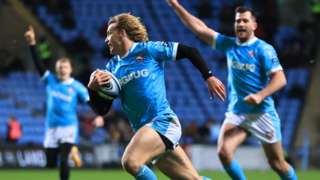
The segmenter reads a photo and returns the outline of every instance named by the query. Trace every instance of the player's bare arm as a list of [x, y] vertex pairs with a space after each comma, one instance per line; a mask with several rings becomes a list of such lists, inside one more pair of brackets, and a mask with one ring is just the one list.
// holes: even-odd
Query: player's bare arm
[[177, 0], [167, 0], [168, 5], [171, 6], [179, 17], [182, 22], [194, 33], [203, 41], [210, 45], [210, 46], [214, 44], [215, 39], [213, 38], [215, 37], [217, 32], [210, 28], [202, 21], [198, 18], [189, 13]]
[[280, 89], [285, 86], [287, 82], [283, 71], [281, 70], [275, 72], [270, 75], [270, 83], [263, 89], [255, 94], [251, 94], [245, 97], [244, 100], [248, 103], [256, 105], [261, 103], [264, 99], [266, 97], [272, 95], [272, 94]]

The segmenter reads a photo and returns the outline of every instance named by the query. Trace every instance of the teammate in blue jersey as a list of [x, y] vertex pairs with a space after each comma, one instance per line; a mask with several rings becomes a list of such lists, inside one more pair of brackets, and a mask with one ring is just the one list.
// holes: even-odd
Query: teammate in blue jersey
[[[71, 157], [76, 166], [81, 166], [81, 160], [78, 156], [77, 147], [74, 145], [77, 143], [79, 126], [78, 123], [76, 108], [79, 103], [85, 103], [89, 101], [89, 95], [87, 89], [78, 81], [71, 77], [72, 68], [71, 65], [71, 61], [66, 57], [58, 59], [55, 65], [56, 75], [52, 74], [43, 64], [37, 57], [35, 48], [36, 42], [35, 33], [31, 25], [25, 35], [25, 37], [30, 47], [32, 58], [37, 69], [45, 82], [47, 99], [46, 103], [46, 121], [45, 126], [46, 130], [44, 143], [44, 147], [46, 152], [47, 164], [47, 168], [56, 168], [58, 161], [59, 163], [60, 180], [65, 180], [69, 179], [69, 173], [70, 169], [68, 163], [69, 154], [71, 151]], [[99, 116], [95, 119], [95, 123], [101, 123], [103, 117]]]
[[285, 160], [281, 143], [280, 120], [277, 114], [271, 95], [286, 84], [286, 79], [278, 58], [276, 53], [273, 47], [255, 36], [254, 32], [257, 27], [256, 16], [254, 12], [249, 8], [245, 7], [238, 7], [235, 11], [235, 17], [234, 28], [236, 37], [229, 37], [221, 34], [206, 26], [204, 22], [192, 15], [176, 0], [167, 0], [168, 4], [173, 8], [183, 23], [202, 40], [214, 48], [221, 50], [226, 54], [228, 71], [228, 108], [218, 141], [218, 155], [225, 169], [229, 175], [233, 179], [241, 180], [246, 179], [243, 171], [237, 161], [232, 158], [237, 147], [251, 134], [257, 137], [261, 142], [269, 163], [272, 168], [277, 172], [282, 179], [297, 179], [295, 171]]
[[[106, 40], [111, 52], [114, 56], [106, 65], [106, 69], [115, 75], [119, 80], [122, 88], [120, 94], [123, 110], [127, 115], [131, 125], [135, 132], [133, 137], [126, 148], [122, 158], [122, 164], [123, 168], [138, 180], [153, 180], [157, 178], [151, 169], [144, 165], [156, 158], [156, 164], [162, 172], [172, 179], [208, 179], [204, 177], [200, 177], [188, 158], [178, 143], [181, 136], [181, 127], [178, 118], [171, 108], [166, 98], [166, 93], [164, 76], [165, 62], [187, 58], [191, 61], [196, 68], [200, 71], [208, 86], [210, 91], [217, 95], [220, 99], [224, 100], [225, 96], [225, 92], [224, 87], [220, 80], [214, 77], [202, 58], [196, 49], [185, 45], [172, 42], [158, 42], [148, 41], [148, 35], [145, 28], [137, 17], [126, 13], [122, 13], [112, 17], [108, 23], [107, 36]], [[101, 70], [96, 70], [92, 76], [88, 85], [91, 99], [90, 101], [93, 107], [100, 114], [106, 114], [113, 100], [107, 101], [99, 97], [97, 90], [108, 82], [112, 75]]]

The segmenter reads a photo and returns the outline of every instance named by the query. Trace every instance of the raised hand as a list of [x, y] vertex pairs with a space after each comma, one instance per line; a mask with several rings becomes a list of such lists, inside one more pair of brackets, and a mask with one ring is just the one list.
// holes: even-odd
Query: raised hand
[[28, 29], [25, 33], [24, 35], [29, 45], [34, 45], [36, 44], [36, 40], [35, 33], [33, 28], [34, 27], [30, 25], [29, 24]]
[[209, 77], [206, 81], [208, 86], [209, 92], [215, 94], [220, 100], [224, 101], [226, 97], [226, 93], [225, 88], [222, 82], [217, 78], [213, 76]]

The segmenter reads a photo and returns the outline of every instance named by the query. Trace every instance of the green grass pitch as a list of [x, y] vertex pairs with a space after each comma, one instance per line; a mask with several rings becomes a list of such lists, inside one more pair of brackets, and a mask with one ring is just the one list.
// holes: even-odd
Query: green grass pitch
[[[58, 170], [24, 169], [26, 170], [20, 169], [13, 170], [9, 169], [0, 169], [0, 180], [58, 180]], [[70, 180], [131, 180], [134, 179], [122, 170], [111, 170], [107, 169], [97, 170], [86, 169], [82, 170], [78, 170], [72, 169]], [[246, 171], [246, 173], [248, 180], [274, 180], [279, 179], [275, 173], [271, 171]], [[312, 170], [310, 171], [298, 172], [299, 179], [306, 180], [318, 180], [320, 177], [320, 171]], [[215, 180], [229, 180], [228, 176], [222, 171], [202, 171], [200, 175], [205, 175]], [[163, 174], [157, 171], [157, 175], [159, 180], [169, 180]]]

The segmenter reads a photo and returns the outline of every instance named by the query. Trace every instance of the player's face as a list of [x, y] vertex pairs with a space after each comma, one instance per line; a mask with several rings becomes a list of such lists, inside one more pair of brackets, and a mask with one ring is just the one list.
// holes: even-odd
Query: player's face
[[115, 23], [108, 25], [107, 34], [107, 36], [105, 40], [105, 41], [109, 47], [110, 51], [110, 53], [114, 55], [119, 54], [121, 49], [122, 49], [122, 40], [121, 42], [122, 36], [119, 29], [118, 30]]
[[248, 12], [240, 13], [236, 13], [234, 26], [235, 32], [236, 35], [240, 42], [244, 42], [250, 39], [254, 34], [254, 32], [257, 26], [257, 24], [254, 17], [252, 16], [251, 12], [247, 11]]
[[70, 78], [72, 70], [72, 68], [70, 62], [62, 61], [57, 61], [56, 66], [56, 71], [57, 75], [60, 80], [64, 81]]

